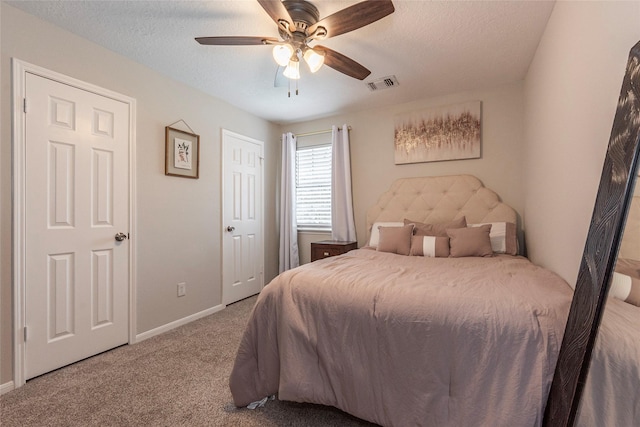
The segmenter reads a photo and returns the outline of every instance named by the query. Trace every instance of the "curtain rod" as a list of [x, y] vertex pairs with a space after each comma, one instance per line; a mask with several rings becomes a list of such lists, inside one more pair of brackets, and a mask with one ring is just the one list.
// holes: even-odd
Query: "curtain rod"
[[[324, 129], [326, 130], [322, 130], [304, 133], [298, 134], [294, 134], [297, 138], [299, 137], [303, 137], [315, 135], [323, 134], [332, 132], [332, 129]], [[351, 126], [348, 126], [348, 130], [350, 131], [351, 130]]]

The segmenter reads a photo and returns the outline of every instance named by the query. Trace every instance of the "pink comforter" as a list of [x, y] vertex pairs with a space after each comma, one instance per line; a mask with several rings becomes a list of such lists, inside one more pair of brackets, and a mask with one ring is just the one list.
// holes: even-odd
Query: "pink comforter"
[[338, 257], [324, 259], [283, 273], [266, 286], [259, 297], [240, 345], [230, 380], [234, 403], [243, 406], [273, 394], [284, 400], [331, 405], [363, 419], [387, 426], [540, 426], [573, 291], [565, 282], [551, 271], [537, 267], [522, 257], [500, 256], [489, 258], [428, 258], [403, 256], [361, 249]]

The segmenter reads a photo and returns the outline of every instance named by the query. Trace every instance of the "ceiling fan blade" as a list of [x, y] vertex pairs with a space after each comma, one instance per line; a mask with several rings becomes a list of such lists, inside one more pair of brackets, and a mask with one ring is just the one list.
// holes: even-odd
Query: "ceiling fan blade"
[[349, 76], [361, 80], [363, 80], [372, 72], [360, 64], [344, 55], [323, 46], [315, 46], [313, 50], [324, 53], [324, 64], [340, 72]]
[[219, 37], [198, 37], [194, 39], [198, 42], [203, 45], [259, 45], [268, 44], [265, 42], [278, 42], [278, 39], [271, 37], [242, 36], [241, 36], [223, 36]]
[[312, 34], [319, 26], [323, 27], [327, 30], [327, 34], [325, 38], [332, 37], [352, 31], [370, 24], [394, 12], [395, 9], [391, 0], [366, 0], [341, 10], [317, 22], [309, 28], [308, 34]]
[[279, 25], [279, 20], [283, 19], [290, 23], [293, 22], [288, 11], [284, 5], [281, 0], [258, 0], [259, 3], [263, 8], [269, 15], [275, 23]]

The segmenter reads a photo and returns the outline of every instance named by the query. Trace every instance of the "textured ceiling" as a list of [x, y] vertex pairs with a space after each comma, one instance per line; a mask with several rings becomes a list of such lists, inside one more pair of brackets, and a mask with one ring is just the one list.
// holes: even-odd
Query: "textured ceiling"
[[[321, 44], [348, 56], [372, 70], [370, 77], [361, 82], [325, 66], [313, 75], [301, 65], [298, 96], [287, 97], [286, 78], [283, 86], [274, 86], [277, 68], [268, 46], [201, 46], [193, 39], [200, 36], [278, 36], [276, 25], [255, 0], [216, 1], [7, 1], [12, 5], [145, 65], [165, 75], [230, 103], [255, 115], [277, 123], [296, 122], [349, 111], [407, 102], [439, 95], [497, 86], [524, 78], [555, 3], [546, 1], [442, 1], [394, 0], [396, 12], [379, 21], [349, 33], [324, 40]], [[358, 1], [314, 1], [322, 18]], [[365, 83], [394, 74], [399, 82], [399, 87], [370, 92]]]

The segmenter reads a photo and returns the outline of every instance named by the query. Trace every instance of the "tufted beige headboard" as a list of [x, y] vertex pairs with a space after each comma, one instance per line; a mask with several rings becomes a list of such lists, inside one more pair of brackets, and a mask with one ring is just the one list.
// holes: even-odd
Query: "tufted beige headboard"
[[367, 236], [370, 236], [372, 226], [374, 222], [393, 221], [402, 221], [406, 218], [411, 220], [428, 223], [437, 223], [449, 221], [465, 215], [467, 223], [499, 222], [508, 222], [517, 223], [517, 215], [515, 210], [509, 206], [501, 202], [497, 194], [484, 186], [476, 177], [467, 175], [407, 178], [398, 179], [392, 184], [391, 188], [380, 196], [377, 203], [367, 211]]

